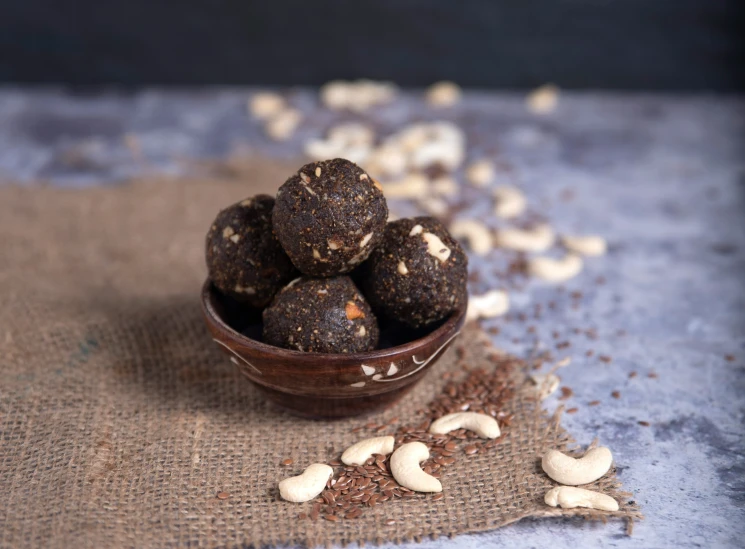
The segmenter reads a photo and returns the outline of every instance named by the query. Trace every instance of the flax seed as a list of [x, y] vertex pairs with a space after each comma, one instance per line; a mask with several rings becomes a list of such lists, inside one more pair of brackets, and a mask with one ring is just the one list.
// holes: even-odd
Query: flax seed
[[578, 412], [578, 408], [577, 407], [573, 407], [566, 410], [566, 413], [569, 414], [574, 414]]
[[226, 492], [222, 491], [216, 494], [217, 499], [224, 500], [224, 499], [228, 499], [230, 496], [231, 495]]
[[292, 465], [294, 462], [295, 461], [291, 458], [287, 458], [283, 460], [282, 459], [281, 465], [286, 466]]
[[441, 491], [440, 493], [433, 494], [435, 495], [431, 498], [433, 501], [437, 501], [443, 499], [444, 495]]
[[467, 455], [472, 455], [478, 453], [478, 447], [474, 445], [469, 445], [464, 448], [464, 453]]
[[621, 394], [620, 391], [616, 390], [611, 393], [611, 396], [616, 399], [620, 399], [621, 398]]
[[335, 515], [329, 514], [325, 514], [324, 517], [324, 519], [330, 521], [334, 521], [332, 522], [338, 521], [339, 517]]

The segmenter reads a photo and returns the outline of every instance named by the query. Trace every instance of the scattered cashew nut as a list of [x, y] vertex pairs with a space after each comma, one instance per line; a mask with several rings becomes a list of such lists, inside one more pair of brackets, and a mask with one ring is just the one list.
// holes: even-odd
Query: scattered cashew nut
[[391, 472], [394, 478], [401, 486], [417, 492], [442, 492], [442, 486], [439, 480], [423, 471], [419, 465], [423, 461], [429, 458], [430, 454], [426, 445], [420, 442], [411, 442], [402, 445], [392, 453], [390, 460], [390, 466]]
[[429, 432], [436, 434], [445, 434], [457, 429], [466, 429], [475, 432], [479, 437], [493, 439], [499, 437], [501, 433], [497, 421], [492, 417], [488, 415], [474, 412], [458, 412], [446, 415], [434, 421], [429, 428]]
[[268, 121], [265, 127], [266, 134], [272, 139], [276, 141], [284, 141], [290, 138], [294, 133], [302, 118], [300, 111], [293, 109], [285, 109], [272, 116]]
[[279, 482], [279, 489], [281, 497], [286, 500], [292, 502], [303, 502], [311, 500], [320, 494], [324, 489], [328, 480], [333, 474], [333, 470], [329, 465], [316, 463], [309, 466], [305, 470], [301, 475], [285, 479]]
[[342, 462], [347, 465], [363, 465], [374, 453], [385, 455], [390, 454], [393, 450], [395, 440], [393, 436], [380, 436], [366, 439], [358, 442], [346, 449], [341, 457]]
[[441, 81], [432, 85], [427, 89], [426, 96], [427, 103], [435, 107], [446, 107], [451, 106], [459, 102], [461, 98], [461, 88], [453, 82], [447, 81]]
[[476, 255], [482, 256], [488, 253], [493, 247], [493, 240], [492, 235], [487, 226], [475, 219], [462, 219], [454, 222], [450, 225], [449, 229], [452, 236], [457, 239], [466, 239], [470, 247]]
[[557, 450], [550, 450], [542, 457], [542, 468], [547, 475], [554, 480], [564, 485], [573, 486], [591, 483], [605, 475], [611, 467], [613, 459], [610, 450], [606, 447], [598, 447], [590, 450], [581, 458], [573, 458]]
[[253, 116], [260, 119], [267, 119], [277, 114], [285, 108], [286, 104], [284, 98], [276, 93], [268, 92], [261, 92], [253, 95], [248, 103], [248, 108]]
[[427, 193], [428, 187], [428, 179], [422, 174], [412, 173], [399, 180], [385, 183], [383, 187], [383, 191], [386, 198], [417, 198]]
[[580, 488], [565, 486], [560, 486], [552, 489], [547, 492], [544, 498], [545, 504], [555, 507], [559, 506], [565, 509], [569, 509], [579, 507], [609, 511], [617, 511], [619, 508], [618, 502], [613, 498], [607, 495], [597, 492]]
[[492, 181], [494, 177], [494, 167], [493, 163], [487, 160], [479, 160], [469, 165], [466, 171], [466, 176], [469, 182], [478, 187], [484, 187]]
[[530, 92], [526, 98], [526, 106], [529, 111], [535, 114], [547, 114], [553, 112], [557, 106], [559, 98], [559, 88], [552, 84], [546, 84]]
[[526, 230], [513, 228], [509, 228], [498, 230], [496, 236], [497, 244], [501, 247], [523, 252], [541, 252], [546, 250], [552, 246], [555, 240], [555, 234], [553, 230], [549, 225], [542, 224]]
[[470, 296], [466, 315], [467, 321], [476, 320], [480, 318], [491, 318], [505, 314], [509, 309], [509, 296], [504, 290], [492, 290], [480, 295]]
[[494, 189], [493, 194], [496, 200], [494, 211], [497, 216], [501, 218], [508, 219], [516, 217], [522, 214], [525, 210], [527, 206], [527, 202], [525, 196], [518, 188], [511, 186], [501, 186]]
[[535, 257], [528, 260], [528, 274], [549, 282], [562, 282], [570, 279], [578, 275], [581, 271], [583, 267], [583, 261], [580, 256], [573, 254], [568, 254], [560, 259], [555, 259], [547, 257]]
[[570, 251], [586, 256], [597, 256], [604, 255], [607, 250], [607, 245], [605, 239], [599, 236], [593, 235], [576, 235], [572, 236], [568, 235], [564, 235], [561, 239], [563, 245]]

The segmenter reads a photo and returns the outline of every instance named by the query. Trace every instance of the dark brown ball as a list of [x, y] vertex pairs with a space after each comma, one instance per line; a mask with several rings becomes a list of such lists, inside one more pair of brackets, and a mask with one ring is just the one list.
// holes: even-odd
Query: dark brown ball
[[277, 201], [272, 216], [274, 230], [287, 254], [298, 269], [306, 275], [323, 277], [347, 273], [365, 260], [382, 239], [388, 214], [386, 201], [378, 184], [357, 165], [347, 160], [341, 158], [307, 164], [281, 186], [277, 193]]
[[271, 214], [275, 200], [267, 195], [258, 195], [232, 205], [222, 210], [213, 222], [206, 238], [206, 261], [210, 278], [215, 286], [223, 293], [254, 307], [262, 308], [270, 302], [278, 290], [297, 276], [297, 272], [272, 231]]
[[272, 303], [263, 313], [263, 338], [266, 343], [280, 347], [307, 352], [326, 353], [352, 353], [373, 350], [378, 342], [379, 330], [376, 318], [367, 302], [349, 277], [339, 276], [330, 278], [318, 279], [303, 277], [292, 282], [279, 292]]
[[411, 219], [401, 219], [388, 224], [383, 241], [361, 268], [360, 279], [361, 288], [376, 313], [401, 322], [415, 328], [425, 326], [444, 318], [467, 303], [467, 256], [456, 240], [452, 238], [440, 221], [431, 217], [419, 217]]

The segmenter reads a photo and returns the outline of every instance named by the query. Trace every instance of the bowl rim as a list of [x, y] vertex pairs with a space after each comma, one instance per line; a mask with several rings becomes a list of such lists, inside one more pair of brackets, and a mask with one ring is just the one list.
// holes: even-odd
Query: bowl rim
[[422, 337], [398, 346], [357, 353], [316, 353], [299, 351], [273, 346], [250, 338], [238, 332], [225, 322], [215, 309], [212, 303], [212, 297], [218, 292], [208, 277], [203, 284], [201, 295], [201, 302], [203, 313], [207, 319], [223, 332], [233, 341], [244, 347], [294, 361], [309, 361], [313, 362], [324, 361], [335, 363], [364, 362], [385, 359], [411, 353], [429, 344], [458, 331], [458, 327], [466, 313], [468, 302], [467, 298], [463, 306], [452, 313], [442, 325], [435, 330]]

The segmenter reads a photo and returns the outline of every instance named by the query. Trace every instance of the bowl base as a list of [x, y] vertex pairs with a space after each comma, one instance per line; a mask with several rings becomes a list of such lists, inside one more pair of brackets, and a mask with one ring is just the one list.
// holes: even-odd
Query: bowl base
[[382, 394], [349, 398], [330, 398], [312, 397], [288, 394], [254, 383], [256, 387], [260, 390], [275, 404], [292, 414], [306, 418], [323, 420], [328, 419], [340, 419], [349, 417], [360, 416], [383, 411], [396, 403], [413, 388], [413, 384]]

